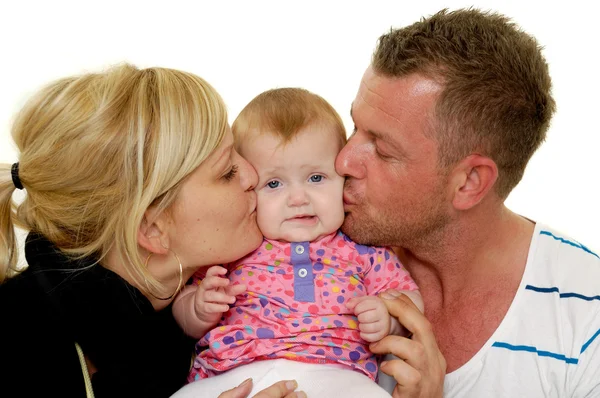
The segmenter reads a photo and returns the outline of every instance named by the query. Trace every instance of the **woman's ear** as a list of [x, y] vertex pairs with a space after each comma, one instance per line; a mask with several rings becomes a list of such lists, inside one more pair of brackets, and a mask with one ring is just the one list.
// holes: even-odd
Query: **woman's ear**
[[166, 254], [169, 250], [169, 237], [167, 227], [169, 225], [168, 216], [164, 211], [157, 216], [153, 210], [149, 209], [145, 212], [142, 221], [138, 229], [137, 241], [139, 246], [151, 253], [158, 254]]

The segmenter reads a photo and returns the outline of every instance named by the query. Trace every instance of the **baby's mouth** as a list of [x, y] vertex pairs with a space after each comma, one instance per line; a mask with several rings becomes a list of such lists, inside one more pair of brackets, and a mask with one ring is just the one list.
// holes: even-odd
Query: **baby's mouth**
[[292, 217], [288, 220], [290, 221], [297, 222], [305, 224], [309, 224], [314, 223], [318, 220], [317, 216], [311, 215], [300, 215]]

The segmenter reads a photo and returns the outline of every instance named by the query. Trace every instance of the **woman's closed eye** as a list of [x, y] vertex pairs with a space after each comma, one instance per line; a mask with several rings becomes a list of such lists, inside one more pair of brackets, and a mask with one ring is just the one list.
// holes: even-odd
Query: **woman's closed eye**
[[233, 165], [231, 168], [223, 177], [225, 180], [230, 181], [234, 178], [238, 171], [238, 165]]

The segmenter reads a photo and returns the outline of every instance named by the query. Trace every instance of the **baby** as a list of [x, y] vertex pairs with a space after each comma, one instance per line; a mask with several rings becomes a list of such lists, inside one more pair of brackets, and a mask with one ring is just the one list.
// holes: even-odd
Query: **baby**
[[252, 164], [258, 173], [257, 196], [257, 221], [265, 239], [258, 249], [246, 257], [225, 267], [214, 266], [194, 277], [194, 282], [174, 302], [174, 314], [187, 333], [200, 339], [189, 381], [211, 378], [196, 387], [202, 396], [214, 396], [207, 382], [214, 378], [215, 391], [222, 391], [248, 377], [254, 377], [256, 390], [280, 379], [294, 378], [309, 396], [327, 397], [338, 395], [345, 397], [390, 397], [377, 383], [377, 359], [368, 349], [368, 344], [391, 334], [401, 335], [407, 333], [388, 312], [378, 294], [390, 288], [401, 290], [422, 309], [422, 300], [415, 284], [394, 253], [388, 248], [363, 246], [353, 242], [339, 230], [344, 218], [343, 199], [344, 178], [336, 173], [334, 165], [336, 156], [346, 142], [345, 130], [340, 117], [324, 99], [303, 89], [284, 88], [266, 91], [255, 98], [241, 111], [233, 126], [236, 149]]

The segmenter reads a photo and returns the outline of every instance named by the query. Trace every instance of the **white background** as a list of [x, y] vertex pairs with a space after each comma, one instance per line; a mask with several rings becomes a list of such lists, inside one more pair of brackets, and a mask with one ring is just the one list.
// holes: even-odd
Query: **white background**
[[507, 205], [515, 211], [565, 232], [595, 251], [600, 250], [598, 173], [600, 169], [598, 115], [600, 111], [598, 53], [600, 36], [595, 2], [573, 1], [564, 2], [534, 1], [375, 1], [205, 1], [24, 1], [3, 1], [0, 7], [0, 162], [12, 163], [18, 159], [10, 135], [11, 119], [29, 96], [42, 85], [56, 78], [85, 71], [94, 71], [125, 61], [144, 67], [157, 66], [177, 68], [192, 72], [206, 79], [221, 93], [229, 107], [231, 121], [246, 103], [260, 92], [273, 87], [301, 86], [320, 94], [340, 112], [350, 132], [349, 108], [378, 37], [392, 27], [404, 26], [446, 7], [451, 9], [470, 6], [498, 11], [509, 16], [526, 31], [536, 36], [549, 63], [558, 107], [547, 141], [532, 159], [523, 180], [507, 200]]

